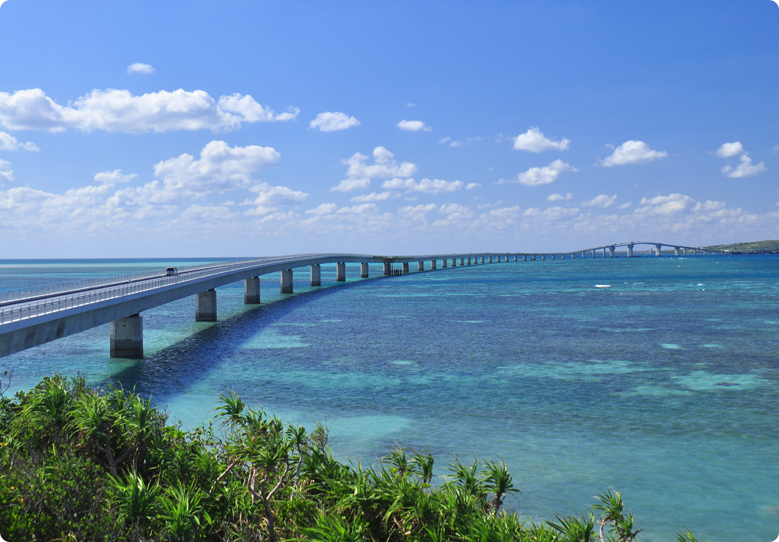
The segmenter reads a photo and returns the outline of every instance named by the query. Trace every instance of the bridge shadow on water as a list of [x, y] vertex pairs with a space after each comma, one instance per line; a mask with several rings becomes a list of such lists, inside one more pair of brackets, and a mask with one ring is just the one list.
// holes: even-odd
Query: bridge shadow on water
[[[179, 341], [118, 371], [98, 385], [120, 385], [127, 389], [135, 387], [137, 392], [145, 396], [153, 396], [156, 402], [164, 403], [181, 394], [186, 394], [195, 384], [203, 379], [259, 332], [301, 307], [341, 291], [345, 288], [351, 289], [372, 281], [355, 281], [300, 293], [249, 309], [240, 314], [218, 322]], [[213, 390], [221, 393], [226, 390]]]

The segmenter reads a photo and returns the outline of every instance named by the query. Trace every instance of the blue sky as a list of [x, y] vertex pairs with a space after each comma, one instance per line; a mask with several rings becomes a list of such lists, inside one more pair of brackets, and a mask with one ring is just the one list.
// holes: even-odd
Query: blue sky
[[778, 118], [779, 6], [771, 0], [606, 1], [420, 2], [57, 2], [5, 0], [0, 11], [0, 258], [58, 257], [246, 256], [331, 250], [376, 253], [569, 250], [613, 242], [642, 239], [696, 245], [779, 237], [779, 137]]

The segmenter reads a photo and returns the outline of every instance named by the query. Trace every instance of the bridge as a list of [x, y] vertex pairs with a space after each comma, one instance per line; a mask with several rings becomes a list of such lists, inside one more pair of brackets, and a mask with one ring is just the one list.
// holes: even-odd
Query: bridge
[[442, 269], [498, 262], [534, 261], [538, 258], [594, 258], [600, 252], [603, 258], [616, 256], [616, 248], [627, 247], [627, 257], [634, 257], [633, 247], [640, 244], [654, 245], [656, 257], [661, 257], [663, 246], [673, 249], [675, 256], [691, 254], [728, 254], [724, 252], [705, 251], [701, 248], [667, 244], [630, 242], [602, 246], [571, 252], [539, 253], [488, 253], [444, 254], [417, 256], [389, 256], [346, 254], [312, 254], [272, 257], [166, 271], [118, 277], [51, 288], [12, 292], [0, 294], [0, 357], [4, 357], [48, 342], [106, 324], [110, 324], [110, 356], [120, 358], [143, 358], [143, 311], [190, 296], [195, 296], [195, 321], [217, 322], [217, 303], [216, 288], [244, 280], [244, 303], [248, 305], [260, 304], [260, 276], [280, 272], [280, 293], [293, 294], [293, 269], [309, 267], [311, 288], [321, 286], [321, 265], [336, 263], [336, 282], [346, 282], [346, 263], [360, 264], [361, 279], [369, 278], [369, 264], [383, 264], [383, 277], [411, 273], [411, 264], [416, 263], [416, 272], [431, 270]]

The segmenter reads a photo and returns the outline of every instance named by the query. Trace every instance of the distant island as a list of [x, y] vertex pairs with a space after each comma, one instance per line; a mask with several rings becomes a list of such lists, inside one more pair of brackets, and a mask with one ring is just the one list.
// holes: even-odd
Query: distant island
[[725, 251], [736, 254], [779, 254], [779, 240], [765, 240], [761, 241], [747, 242], [715, 245], [703, 247], [706, 250], [710, 250]]

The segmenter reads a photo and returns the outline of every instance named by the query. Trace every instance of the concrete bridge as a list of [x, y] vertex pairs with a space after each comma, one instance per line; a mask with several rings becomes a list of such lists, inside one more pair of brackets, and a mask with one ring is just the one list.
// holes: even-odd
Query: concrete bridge
[[633, 246], [639, 244], [654, 244], [658, 258], [664, 246], [672, 248], [676, 257], [691, 250], [693, 255], [711, 253], [700, 248], [656, 243], [636, 243], [632, 242], [601, 246], [573, 252], [539, 253], [479, 253], [412, 256], [388, 256], [345, 254], [312, 254], [274, 257], [181, 269], [171, 274], [160, 272], [114, 278], [53, 288], [7, 293], [0, 296], [0, 358], [5, 356], [98, 326], [110, 323], [110, 351], [113, 358], [141, 358], [143, 354], [143, 329], [141, 312], [190, 296], [195, 296], [195, 321], [217, 321], [217, 301], [216, 288], [244, 280], [244, 303], [251, 305], [260, 303], [260, 276], [273, 273], [280, 273], [280, 290], [282, 294], [293, 294], [293, 270], [308, 267], [311, 287], [321, 286], [320, 265], [336, 263], [336, 282], [346, 282], [346, 263], [360, 264], [361, 278], [369, 278], [369, 264], [383, 264], [383, 276], [409, 274], [416, 263], [416, 272], [452, 267], [499, 262], [555, 259], [596, 257], [602, 251], [602, 257], [615, 257], [616, 248], [626, 246], [628, 257], [633, 257]]

